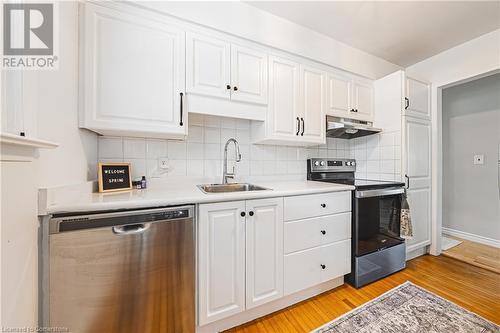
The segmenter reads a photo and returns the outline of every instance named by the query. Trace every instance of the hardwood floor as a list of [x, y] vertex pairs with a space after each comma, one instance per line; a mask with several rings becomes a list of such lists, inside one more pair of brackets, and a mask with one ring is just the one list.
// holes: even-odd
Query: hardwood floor
[[489, 270], [500, 274], [500, 249], [455, 237], [447, 236], [447, 237], [461, 241], [462, 243], [447, 250], [442, 253], [443, 255]]
[[360, 289], [356, 289], [347, 284], [310, 299], [225, 332], [252, 333], [256, 332], [263, 333], [280, 332], [285, 333], [308, 332], [359, 306], [406, 281], [410, 281], [455, 303], [495, 323], [500, 324], [500, 274], [496, 273], [443, 256], [438, 257], [427, 255], [408, 261], [406, 269]]

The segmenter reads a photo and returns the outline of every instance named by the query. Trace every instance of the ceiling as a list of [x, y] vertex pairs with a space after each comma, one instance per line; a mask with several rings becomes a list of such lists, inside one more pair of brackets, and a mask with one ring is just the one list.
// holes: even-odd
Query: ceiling
[[384, 1], [251, 1], [247, 3], [270, 13], [301, 25], [401, 66], [406, 67], [455, 46], [496, 29], [500, 28], [500, 1], [458, 1], [454, 2], [444, 1], [402, 1], [398, 2]]

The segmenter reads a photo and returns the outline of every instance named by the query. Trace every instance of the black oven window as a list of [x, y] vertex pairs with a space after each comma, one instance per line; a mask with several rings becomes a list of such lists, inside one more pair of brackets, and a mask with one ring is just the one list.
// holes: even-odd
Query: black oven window
[[400, 238], [400, 222], [401, 200], [401, 195], [386, 196], [363, 198], [356, 199], [356, 209], [357, 215], [356, 228], [355, 232], [357, 233], [356, 255], [361, 255], [373, 252], [402, 243], [404, 240]]

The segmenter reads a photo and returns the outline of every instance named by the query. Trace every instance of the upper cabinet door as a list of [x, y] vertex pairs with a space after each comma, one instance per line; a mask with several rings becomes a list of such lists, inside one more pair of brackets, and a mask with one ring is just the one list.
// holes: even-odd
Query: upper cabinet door
[[405, 110], [404, 114], [410, 116], [426, 119], [431, 119], [430, 108], [430, 85], [424, 82], [420, 81], [407, 77], [406, 80], [406, 89]]
[[327, 114], [334, 116], [348, 116], [351, 108], [351, 80], [340, 76], [330, 75], [328, 77], [328, 105]]
[[299, 81], [299, 64], [295, 62], [282, 58], [270, 56], [269, 63], [270, 87], [269, 104], [267, 121], [267, 125], [270, 133], [269, 134], [278, 139], [285, 139], [296, 138], [299, 134], [300, 125], [299, 112], [298, 108], [300, 104], [300, 98], [299, 94], [300, 90]]
[[325, 139], [326, 125], [326, 121], [325, 117], [326, 111], [326, 73], [313, 67], [301, 66], [301, 117], [301, 131], [300, 136], [307, 141], [323, 143]]
[[373, 99], [373, 87], [371, 84], [362, 82], [354, 81], [353, 83], [354, 95], [353, 106], [354, 112], [351, 111], [351, 117], [355, 119], [366, 120], [371, 121], [373, 117], [374, 100]]
[[156, 14], [147, 14], [148, 17], [131, 15], [121, 11], [87, 3], [82, 5], [81, 72], [82, 83], [81, 116], [81, 126], [103, 134], [160, 137], [174, 137], [186, 135], [187, 115], [182, 114], [181, 93], [184, 93], [185, 73], [185, 36], [183, 31], [172, 25], [161, 23]]
[[247, 217], [246, 226], [246, 308], [249, 309], [276, 299], [282, 297], [283, 293], [283, 198], [271, 198], [269, 199], [250, 200], [246, 202]]
[[268, 96], [268, 57], [266, 53], [232, 44], [231, 49], [231, 100], [261, 104], [267, 104]]
[[212, 96], [229, 99], [231, 90], [230, 69], [230, 43], [222, 40], [194, 33], [188, 32], [186, 35], [186, 92]]
[[237, 201], [199, 205], [198, 244], [198, 265], [199, 325], [203, 325], [243, 311], [245, 307], [245, 217], [240, 213], [245, 212], [245, 201]]

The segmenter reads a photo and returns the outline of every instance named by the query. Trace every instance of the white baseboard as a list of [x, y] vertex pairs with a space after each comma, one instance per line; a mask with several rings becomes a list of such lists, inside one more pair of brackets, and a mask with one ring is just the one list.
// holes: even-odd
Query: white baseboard
[[428, 253], [428, 246], [424, 246], [416, 249], [410, 250], [406, 252], [406, 261], [408, 261], [417, 257], [424, 255]]
[[475, 242], [486, 245], [493, 246], [493, 247], [500, 248], [500, 240], [498, 240], [469, 233], [450, 228], [442, 227], [442, 233], [448, 235], [456, 237]]

